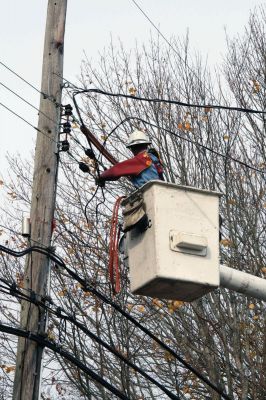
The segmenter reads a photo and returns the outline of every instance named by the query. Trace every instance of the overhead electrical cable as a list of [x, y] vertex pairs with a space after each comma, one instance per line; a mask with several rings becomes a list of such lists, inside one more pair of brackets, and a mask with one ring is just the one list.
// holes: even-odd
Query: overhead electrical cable
[[167, 345], [154, 335], [150, 330], [145, 327], [133, 317], [128, 313], [122, 309], [119, 305], [107, 297], [93, 286], [85, 279], [81, 278], [77, 273], [68, 268], [63, 260], [58, 255], [54, 254], [51, 250], [36, 246], [31, 247], [19, 252], [10, 249], [4, 246], [0, 245], [0, 250], [16, 257], [20, 257], [25, 255], [33, 251], [43, 254], [47, 255], [50, 259], [67, 271], [68, 274], [74, 279], [81, 284], [81, 289], [85, 291], [89, 291], [95, 295], [107, 304], [111, 305], [115, 309], [122, 315], [130, 321], [143, 332], [151, 338], [163, 348], [166, 350], [184, 366], [194, 374], [207, 385], [219, 394], [223, 398], [227, 400], [232, 400], [230, 396], [223, 392], [223, 390], [218, 387], [214, 384], [206, 377], [199, 372], [186, 361]]
[[24, 118], [8, 107], [4, 104], [0, 102], [0, 105], [14, 115], [18, 118], [20, 119], [33, 128], [38, 132], [42, 134], [48, 138], [55, 143], [58, 143], [55, 140], [46, 133], [41, 130], [37, 127], [36, 127]]
[[[214, 96], [210, 89], [207, 87], [205, 83], [195, 71], [195, 70], [190, 67], [185, 59], [182, 58], [182, 57], [166, 37], [155, 24], [148, 15], [139, 5], [135, 0], [131, 0], [144, 16], [156, 30], [158, 33], [165, 41], [178, 57], [179, 59], [185, 66], [196, 78], [205, 88], [207, 92], [209, 92], [212, 97], [214, 98]], [[187, 59], [187, 55], [186, 53], [186, 57]]]
[[[180, 135], [177, 133], [171, 130], [152, 123], [141, 118], [132, 116], [128, 116], [117, 125], [111, 131], [106, 137], [102, 146], [105, 148], [106, 143], [109, 138], [121, 125], [130, 120], [137, 120], [143, 123], [164, 131], [182, 140], [204, 149], [214, 154], [227, 160], [233, 161], [245, 167], [260, 173], [265, 173], [265, 171], [257, 168], [229, 155], [230, 154], [224, 154], [217, 151], [210, 147], [196, 141]], [[85, 125], [81, 117], [79, 112], [77, 111], [81, 119], [82, 124]], [[78, 105], [76, 101], [75, 104], [76, 110], [78, 110]], [[109, 93], [105, 92], [103, 94], [109, 95]], [[154, 101], [160, 101], [160, 99], [155, 99]], [[122, 95], [120, 96], [125, 96], [130, 97], [132, 96]], [[151, 98], [147, 100], [153, 101]], [[139, 98], [142, 100], [144, 98]]]
[[78, 91], [74, 91], [74, 97], [78, 94], [89, 93], [95, 93], [104, 95], [112, 97], [117, 97], [128, 98], [132, 100], [136, 100], [148, 102], [157, 103], [175, 104], [181, 106], [192, 108], [208, 109], [215, 109], [222, 110], [235, 111], [247, 113], [260, 114], [266, 114], [266, 111], [247, 108], [236, 107], [232, 106], [226, 106], [214, 104], [204, 104], [206, 105], [188, 103], [177, 100], [166, 99], [156, 98], [149, 98], [133, 95], [135, 96], [121, 93], [117, 93], [107, 92], [100, 89], [94, 89], [85, 89]]
[[70, 87], [72, 87], [76, 89], [79, 89], [78, 86], [77, 86], [65, 78], [61, 75], [55, 72], [53, 72], [53, 74], [59, 77], [64, 81], [65, 81], [64, 88], [67, 89]]
[[169, 46], [177, 55], [181, 60], [182, 61], [185, 63], [185, 62], [180, 55], [176, 50], [171, 43], [166, 37], [153, 22], [149, 17], [139, 5], [135, 0], [132, 0], [132, 1], [135, 5], [145, 17], [155, 29], [158, 33], [165, 41]]
[[57, 103], [55, 99], [51, 96], [46, 93], [43, 92], [29, 82], [16, 72], [0, 60], [0, 64], [3, 66], [13, 74], [36, 91], [42, 95], [44, 99], [47, 99], [51, 101], [57, 105], [57, 106], [61, 106], [61, 104]]
[[40, 130], [28, 121], [18, 114], [11, 109], [7, 107], [7, 106], [0, 102], [0, 105], [6, 109], [11, 113], [20, 119], [33, 128], [39, 132], [41, 132]]
[[81, 323], [72, 315], [71, 315], [61, 307], [56, 307], [56, 309], [53, 309], [43, 302], [37, 299], [38, 295], [34, 293], [34, 296], [27, 296], [15, 287], [14, 283], [9, 283], [9, 293], [5, 291], [4, 293], [14, 296], [27, 301], [38, 306], [43, 308], [51, 314], [61, 319], [72, 323], [81, 330], [93, 340], [95, 341], [117, 357], [131, 368], [133, 369], [160, 389], [170, 398], [174, 400], [179, 400], [179, 397], [172, 393], [155, 379], [127, 358], [120, 352], [89, 330], [86, 326]]
[[122, 123], [126, 122], [131, 119], [140, 121], [144, 124], [149, 125], [156, 128], [164, 131], [180, 139], [199, 147], [227, 160], [230, 160], [235, 162], [247, 168], [255, 171], [261, 173], [265, 173], [265, 171], [257, 168], [238, 159], [233, 157], [228, 154], [224, 154], [217, 151], [212, 148], [190, 139], [186, 137], [182, 136], [175, 132], [167, 128], [162, 127], [156, 124], [154, 124], [141, 118], [137, 117], [127, 117], [114, 128], [112, 130], [107, 136], [106, 141], [110, 136]]
[[7, 65], [0, 60], [0, 64], [3, 66], [13, 74], [23, 81], [28, 85], [33, 88], [37, 92], [42, 94], [42, 92], [40, 92], [40, 90], [33, 85], [21, 76], [16, 72], [13, 70]]
[[17, 93], [7, 86], [1, 82], [0, 81], [0, 85], [2, 85], [2, 86], [13, 94], [27, 104], [34, 109], [40, 114], [44, 116], [51, 121], [55, 123], [57, 123], [47, 115], [41, 111], [36, 107], [32, 104]]
[[[80, 130], [82, 130], [91, 146], [91, 140], [87, 136], [87, 131], [89, 132], [85, 125], [80, 112], [75, 96], [78, 94], [89, 92], [97, 93], [109, 96], [116, 97], [124, 97], [128, 98], [142, 101], [155, 102], [164, 102], [183, 106], [204, 108], [205, 109], [209, 109], [213, 108], [215, 109], [232, 110], [242, 112], [252, 113], [259, 114], [265, 114], [266, 111], [243, 108], [238, 107], [234, 107], [215, 105], [199, 105], [187, 103], [180, 102], [175, 100], [159, 99], [153, 99], [134, 96], [123, 94], [106, 92], [99, 89], [90, 89], [82, 90], [78, 91], [75, 91], [73, 97], [73, 102], [80, 120], [81, 124]], [[115, 159], [108, 157], [105, 148], [106, 143], [108, 139], [115, 130], [125, 122], [133, 119], [141, 121], [146, 124], [158, 128], [167, 132], [170, 134], [174, 135], [180, 139], [200, 147], [221, 157], [227, 160], [231, 160], [243, 166], [253, 170], [260, 173], [264, 173], [265, 172], [259, 169], [233, 157], [227, 154], [223, 154], [211, 148], [200, 143], [184, 137], [168, 129], [144, 120], [138, 117], [132, 117], [128, 116], [122, 121], [108, 134], [103, 143], [97, 146], [103, 157], [103, 155], [113, 164], [117, 162]], [[77, 139], [75, 139], [76, 143], [77, 143], [84, 147]], [[71, 85], [74, 87], [77, 87], [69, 81], [65, 79]], [[101, 162], [98, 163], [102, 164]]]
[[[15, 112], [11, 109], [7, 107], [7, 106], [0, 102], [0, 105], [6, 109], [14, 115], [20, 119], [33, 128], [39, 132], [43, 133], [43, 132], [28, 121]], [[44, 134], [47, 136], [45, 133]]]
[[[199, 105], [187, 103], [180, 102], [175, 100], [159, 99], [153, 99], [134, 96], [123, 94], [106, 92], [99, 89], [88, 89], [84, 90], [74, 92], [73, 100], [75, 107], [81, 122], [84, 127], [84, 122], [81, 116], [78, 105], [75, 99], [76, 95], [81, 93], [92, 92], [114, 97], [123, 97], [142, 101], [155, 102], [157, 103], [162, 102], [183, 106], [208, 109], [216, 109], [227, 110], [250, 113], [259, 114], [266, 114], [266, 111], [245, 108], [224, 106], [218, 105]], [[108, 134], [103, 143], [103, 147], [105, 147], [106, 142], [113, 132], [121, 125], [125, 122], [132, 119], [138, 120], [144, 123], [154, 127], [158, 128], [167, 132], [177, 137], [182, 140], [186, 141], [197, 146], [199, 146], [225, 159], [229, 160], [229, 159], [241, 165], [260, 173], [264, 173], [265, 172], [259, 169], [233, 157], [227, 154], [223, 154], [209, 147], [197, 142], [190, 139], [184, 137], [166, 128], [164, 128], [140, 118], [136, 117], [127, 117], [122, 121]]]
[[[234, 111], [250, 113], [259, 114], [265, 114], [266, 111], [246, 108], [236, 107], [223, 106], [219, 105], [200, 105], [181, 102], [175, 100], [159, 99], [152, 99], [129, 95], [123, 94], [106, 92], [99, 89], [88, 89], [84, 90], [83, 89], [74, 92], [73, 100], [82, 125], [84, 125], [84, 123], [80, 113], [78, 105], [75, 99], [76, 95], [81, 93], [92, 92], [114, 97], [123, 97], [142, 101], [155, 102], [163, 102], [171, 104], [176, 104], [182, 106], [208, 109], [216, 109]], [[108, 139], [115, 130], [121, 125], [125, 122], [131, 119], [139, 120], [146, 124], [158, 128], [178, 137], [179, 139], [183, 140], [200, 147], [221, 157], [227, 160], [231, 160], [243, 166], [253, 170], [260, 173], [264, 173], [265, 172], [259, 169], [233, 157], [227, 154], [223, 154], [209, 147], [197, 142], [177, 134], [177, 133], [170, 130], [151, 123], [140, 118], [136, 117], [127, 117], [114, 128], [107, 136], [104, 141], [103, 146], [104, 148]], [[74, 87], [77, 87], [72, 83], [65, 79], [68, 83]]]
[[[192, 105], [188, 103], [183, 103], [175, 100], [155, 99], [146, 98], [122, 94], [116, 94], [108, 92], [103, 91], [98, 89], [87, 89], [79, 92], [75, 92], [73, 96], [73, 101], [77, 112], [81, 122], [81, 131], [85, 134], [90, 131], [86, 127], [81, 116], [77, 102], [75, 98], [77, 94], [92, 92], [114, 97], [124, 97], [133, 99], [138, 100], [152, 102], [163, 102], [170, 103], [192, 107], [208, 108], [208, 109], [212, 108], [223, 109], [252, 113], [260, 113], [264, 114], [266, 111], [261, 111], [249, 109], [245, 109], [236, 107], [230, 107], [215, 105]], [[143, 123], [160, 129], [179, 138], [180, 139], [205, 149], [227, 160], [231, 160], [239, 164], [257, 172], [262, 173], [266, 172], [239, 160], [233, 157], [228, 154], [224, 154], [217, 151], [209, 147], [195, 141], [182, 136], [166, 128], [164, 128], [145, 120], [138, 117], [127, 117], [116, 126], [107, 136], [104, 142], [100, 147], [98, 146], [100, 152], [102, 149], [102, 154], [114, 165], [117, 161], [111, 158], [105, 148], [106, 142], [112, 133], [121, 125], [125, 122], [131, 119], [142, 121]]]
[[[150, 18], [139, 5], [135, 0], [132, 0], [132, 1], [135, 5], [156, 30], [158, 33], [165, 41], [178, 57], [195, 76], [196, 78], [200, 80], [199, 76], [198, 76], [192, 68], [188, 66], [186, 61], [184, 60], [171, 43], [166, 37], [153, 22]], [[78, 89], [78, 87], [67, 79], [59, 75], [60, 74], [54, 73], [61, 78], [71, 86], [76, 89]], [[206, 87], [206, 85], [202, 82], [205, 87], [205, 88], [212, 96], [213, 98], [212, 92], [211, 94], [210, 89]]]
[[24, 330], [20, 328], [11, 326], [4, 324], [0, 324], [0, 331], [9, 334], [25, 338], [35, 342], [42, 346], [47, 348], [58, 354], [76, 366], [93, 379], [114, 394], [119, 398], [123, 400], [130, 400], [129, 397], [124, 394], [106, 380], [96, 373], [90, 368], [81, 361], [75, 357], [70, 353], [59, 346], [46, 339], [42, 336], [29, 331]]
[[[177, 102], [173, 100], [157, 99], [150, 99], [139, 97], [121, 94], [115, 94], [107, 92], [102, 91], [97, 89], [88, 89], [78, 92], [74, 92], [73, 98], [73, 102], [80, 120], [81, 124], [81, 130], [85, 135], [91, 147], [91, 142], [93, 139], [93, 143], [98, 149], [112, 164], [116, 164], [117, 160], [112, 157], [109, 152], [107, 152], [105, 148], [107, 138], [102, 145], [98, 141], [85, 125], [79, 110], [79, 107], [75, 98], [76, 95], [81, 93], [94, 92], [102, 94], [109, 96], [120, 96], [135, 99], [147, 101], [164, 102], [172, 102], [180, 104], [180, 102]], [[247, 166], [247, 164], [228, 155], [224, 155], [204, 145], [190, 139], [185, 138], [165, 128], [163, 128], [144, 120], [139, 118], [135, 118], [148, 124], [155, 127], [159, 128], [180, 138], [181, 139], [197, 145], [222, 157], [228, 159], [238, 162], [243, 165]], [[124, 122], [135, 117], [128, 117], [118, 124], [107, 136], [108, 137]], [[264, 172], [252, 166], [248, 166], [252, 169], [261, 173]], [[225, 107], [223, 106], [208, 106], [209, 107]], [[205, 106], [199, 106], [206, 108], [206, 104]], [[237, 109], [242, 111], [244, 109]], [[181, 103], [182, 105], [186, 103]]]

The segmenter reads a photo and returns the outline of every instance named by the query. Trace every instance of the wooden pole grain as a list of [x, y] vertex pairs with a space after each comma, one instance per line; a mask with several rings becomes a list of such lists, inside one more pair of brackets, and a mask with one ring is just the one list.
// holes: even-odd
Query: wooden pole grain
[[[38, 130], [35, 153], [30, 220], [31, 220], [31, 233], [29, 241], [30, 246], [37, 245], [46, 248], [51, 247], [52, 225], [54, 217], [57, 179], [59, 130], [60, 125], [63, 66], [64, 40], [67, 0], [58, 0], [54, 1], [48, 0], [46, 27], [43, 59], [41, 95], [39, 112]], [[43, 351], [43, 347], [27, 339], [22, 338], [18, 339], [17, 357], [13, 395], [13, 400], [38, 400], [41, 380], [41, 370]], [[47, 256], [33, 252], [27, 257], [24, 275], [24, 287], [34, 293], [45, 297], [49, 292], [50, 262]], [[28, 331], [45, 335], [46, 319], [46, 313], [33, 304], [22, 300], [21, 307], [21, 327]]]

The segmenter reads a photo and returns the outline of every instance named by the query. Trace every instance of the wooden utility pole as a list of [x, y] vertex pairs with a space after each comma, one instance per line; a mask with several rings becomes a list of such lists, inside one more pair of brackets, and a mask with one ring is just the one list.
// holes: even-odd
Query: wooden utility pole
[[[43, 60], [41, 98], [37, 140], [36, 144], [31, 209], [31, 227], [30, 246], [37, 245], [48, 249], [51, 245], [52, 225], [54, 216], [57, 178], [59, 129], [60, 125], [60, 108], [62, 88], [63, 62], [64, 38], [67, 0], [48, 0], [47, 16]], [[26, 339], [20, 338], [18, 341], [17, 360], [13, 393], [13, 400], [39, 400], [43, 347]], [[49, 257], [33, 252], [27, 258], [24, 277], [24, 287], [30, 289], [37, 294], [46, 295], [49, 291], [48, 283], [50, 272]], [[24, 301], [21, 304], [21, 327], [26, 330], [41, 334], [45, 332], [46, 318], [46, 313], [34, 305]]]

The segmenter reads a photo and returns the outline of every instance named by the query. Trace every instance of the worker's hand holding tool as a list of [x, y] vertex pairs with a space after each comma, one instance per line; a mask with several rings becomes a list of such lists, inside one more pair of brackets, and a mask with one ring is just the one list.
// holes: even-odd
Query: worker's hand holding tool
[[105, 187], [105, 180], [103, 178], [99, 177], [95, 178], [95, 184], [100, 187]]

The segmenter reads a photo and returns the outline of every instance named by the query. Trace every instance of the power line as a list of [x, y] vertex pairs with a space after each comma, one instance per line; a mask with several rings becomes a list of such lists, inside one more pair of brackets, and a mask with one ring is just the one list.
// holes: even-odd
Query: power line
[[47, 134], [38, 128], [36, 127], [28, 121], [18, 114], [8, 107], [2, 103], [0, 101], [0, 105], [10, 112], [11, 113], [20, 119], [33, 128], [38, 132], [39, 132], [48, 138], [55, 143], [57, 143], [56, 141]]
[[14, 115], [20, 119], [33, 128], [39, 132], [41, 132], [40, 130], [28, 121], [12, 110], [2, 103], [0, 101], [0, 105], [6, 109]]
[[[81, 330], [92, 339], [105, 348], [134, 370], [141, 374], [144, 378], [148, 380], [168, 395], [168, 397], [174, 400], [179, 400], [179, 397], [173, 394], [156, 380], [135, 364], [133, 363], [127, 358], [114, 348], [108, 344], [99, 337], [93, 333], [86, 327], [82, 324], [72, 315], [71, 315], [62, 308], [58, 307], [54, 310], [41, 301], [37, 301], [37, 294], [31, 292], [31, 296], [27, 296], [17, 289], [15, 283], [9, 283], [9, 292], [4, 291], [0, 290], [5, 293], [29, 302], [43, 308], [47, 311], [59, 318], [72, 323]], [[0, 278], [0, 280], [7, 284], [8, 281]]]
[[51, 252], [51, 250], [36, 246], [30, 247], [20, 252], [15, 251], [8, 248], [4, 246], [0, 245], [0, 250], [16, 257], [21, 257], [33, 251], [35, 251], [46, 255], [53, 261], [58, 265], [65, 269], [70, 276], [75, 280], [81, 284], [81, 289], [85, 291], [89, 291], [95, 295], [107, 304], [108, 304], [118, 311], [118, 312], [130, 321], [143, 332], [146, 334], [178, 360], [179, 362], [194, 374], [207, 385], [219, 394], [221, 395], [221, 397], [227, 400], [232, 400], [231, 397], [226, 394], [219, 388], [214, 384], [207, 378], [199, 372], [161, 340], [129, 314], [125, 311], [116, 303], [107, 297], [96, 289], [86, 280], [80, 278], [78, 274], [67, 267], [63, 260], [57, 255]]
[[[117, 125], [107, 136], [102, 146], [105, 147], [106, 142], [113, 132], [121, 125], [128, 120], [133, 119], [141, 121], [145, 124], [152, 126], [165, 131], [177, 137], [194, 145], [201, 147], [210, 152], [227, 160], [231, 160], [239, 164], [257, 172], [262, 173], [266, 173], [259, 169], [237, 159], [227, 154], [220, 153], [214, 149], [192, 140], [184, 137], [166, 128], [161, 127], [157, 125], [144, 120], [138, 117], [127, 117]], [[259, 113], [260, 111], [248, 109], [236, 108], [232, 107], [218, 106], [194, 105], [190, 105], [185, 103], [181, 103], [173, 100], [157, 99], [151, 99], [121, 94], [115, 94], [107, 92], [102, 91], [98, 89], [90, 89], [79, 92], [75, 92], [73, 96], [73, 101], [81, 122], [83, 126], [84, 123], [80, 113], [78, 105], [74, 97], [78, 94], [86, 92], [94, 92], [102, 94], [109, 96], [118, 97], [125, 97], [144, 101], [153, 102], [161, 102], [172, 103], [181, 105], [185, 105], [193, 107], [208, 108], [219, 108], [238, 111], [254, 113]], [[261, 113], [266, 113], [266, 112], [261, 111]]]
[[[264, 173], [266, 172], [259, 169], [233, 157], [229, 155], [221, 153], [217, 151], [210, 147], [204, 145], [200, 143], [187, 138], [180, 135], [166, 128], [164, 128], [160, 126], [149, 122], [141, 118], [137, 117], [129, 117], [124, 120], [132, 119], [131, 118], [139, 121], [144, 122], [143, 123], [162, 130], [170, 134], [196, 146], [202, 147], [204, 149], [216, 155], [225, 159], [226, 160], [230, 160], [235, 162], [247, 168], [255, 171], [260, 173]], [[118, 126], [122, 125], [120, 123]]]
[[13, 94], [27, 104], [37, 111], [38, 111], [39, 114], [41, 114], [51, 121], [55, 123], [55, 121], [53, 120], [47, 115], [41, 111], [36, 107], [21, 96], [17, 93], [1, 82], [0, 81], [0, 85], [2, 85], [2, 86]]
[[[259, 114], [260, 113], [265, 114], [266, 111], [263, 111], [251, 109], [236, 107], [230, 107], [218, 105], [200, 105], [185, 103], [173, 100], [161, 99], [150, 99], [141, 97], [122, 94], [116, 94], [108, 92], [103, 91], [99, 89], [87, 89], [75, 93], [73, 97], [73, 101], [77, 112], [79, 116], [81, 123], [84, 124], [83, 120], [79, 111], [78, 105], [75, 99], [75, 95], [82, 93], [88, 92], [92, 92], [114, 97], [122, 97], [129, 98], [142, 101], [154, 102], [156, 103], [161, 102], [180, 105], [181, 106], [209, 109], [218, 109], [234, 111]], [[190, 139], [184, 137], [170, 130], [151, 123], [140, 118], [136, 117], [127, 117], [114, 128], [112, 130], [107, 136], [104, 142], [103, 146], [105, 146], [106, 142], [113, 132], [121, 125], [125, 122], [131, 119], [139, 120], [146, 124], [158, 128], [167, 132], [183, 140], [195, 145], [203, 148], [208, 151], [213, 153], [225, 159], [229, 159], [241, 165], [260, 173], [264, 173], [265, 172], [231, 156], [223, 154], [209, 147], [197, 142]]]
[[37, 91], [37, 92], [42, 94], [42, 92], [37, 88], [21, 76], [13, 70], [0, 60], [0, 64], [3, 66], [12, 73], [27, 84], [31, 87], [36, 91]]
[[0, 60], [0, 64], [3, 66], [13, 74], [16, 76], [32, 88], [44, 97], [44, 99], [47, 99], [51, 101], [57, 105], [57, 106], [61, 106], [61, 104], [57, 103], [55, 99], [51, 96], [41, 91], [20, 75]]
[[173, 51], [177, 54], [180, 59], [184, 62], [184, 60], [182, 58], [166, 37], [153, 22], [140, 6], [138, 4], [135, 0], [132, 0], [132, 1], [135, 5], [145, 17], [151, 24], [156, 30], [158, 33], [165, 41]]
[[182, 57], [181, 56], [166, 37], [153, 22], [150, 18], [139, 5], [135, 0], [132, 0], [132, 1], [135, 5], [145, 17], [151, 24], [156, 30], [158, 33], [165, 41], [178, 57], [192, 73], [202, 84], [205, 88], [210, 94], [213, 98], [215, 98], [211, 91], [201, 79]]
[[[225, 159], [226, 160], [230, 160], [235, 162], [245, 167], [260, 173], [264, 173], [266, 172], [259, 169], [244, 162], [233, 157], [228, 154], [224, 154], [219, 152], [208, 146], [206, 146], [198, 142], [182, 136], [168, 129], [152, 123], [141, 118], [137, 117], [129, 116], [123, 120], [116, 126], [115, 126], [107, 136], [103, 144], [103, 148], [105, 146], [108, 139], [115, 131], [118, 128], [123, 124], [131, 119], [140, 121], [147, 125], [157, 128], [166, 132], [196, 146], [200, 147], [212, 153]], [[127, 95], [119, 94], [114, 94], [106, 92], [96, 89], [90, 89], [92, 90], [105, 95], [116, 96], [129, 97], [135, 99], [137, 97], [132, 97]], [[177, 103], [171, 100], [155, 99], [137, 98], [140, 100], [160, 102], [172, 102]], [[78, 105], [74, 97], [73, 98], [75, 107], [80, 118], [83, 125], [84, 123], [80, 114], [79, 110]], [[239, 109], [239, 111], [244, 111], [244, 109]], [[214, 106], [208, 106], [211, 108], [216, 107]], [[249, 112], [253, 111], [258, 112], [255, 110], [250, 110]], [[198, 106], [201, 107], [208, 107], [206, 106]], [[216, 106], [218, 107], [224, 107], [222, 106]]]
[[129, 95], [121, 93], [113, 93], [104, 91], [100, 89], [86, 89], [74, 92], [74, 97], [78, 94], [89, 93], [95, 93], [104, 95], [112, 97], [116, 97], [129, 98], [133, 100], [137, 100], [155, 103], [161, 103], [174, 104], [187, 107], [194, 108], [206, 109], [208, 110], [213, 109], [234, 111], [257, 114], [266, 114], [266, 111], [246, 108], [219, 105], [211, 104], [202, 105], [198, 104], [194, 104], [183, 102], [176, 100], [156, 98], [149, 98], [138, 96]]
[[119, 390], [99, 375], [70, 353], [65, 350], [60, 346], [57, 345], [46, 339], [42, 336], [34, 333], [30, 331], [26, 331], [20, 328], [11, 326], [4, 324], [0, 324], [0, 331], [9, 334], [25, 338], [35, 342], [44, 347], [48, 348], [54, 352], [58, 354], [69, 361], [75, 365], [89, 376], [94, 380], [110, 391], [114, 394], [119, 398], [123, 400], [130, 400], [129, 397], [124, 394]]

